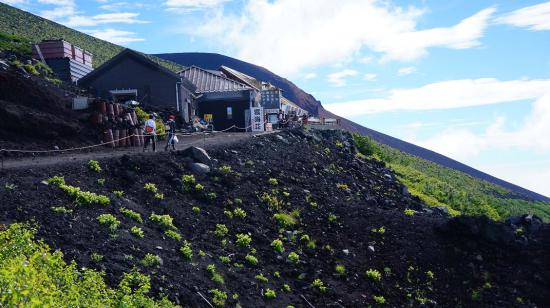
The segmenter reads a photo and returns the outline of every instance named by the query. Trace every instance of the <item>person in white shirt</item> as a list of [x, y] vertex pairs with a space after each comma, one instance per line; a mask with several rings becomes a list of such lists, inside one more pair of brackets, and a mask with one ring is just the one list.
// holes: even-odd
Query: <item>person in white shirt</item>
[[143, 151], [145, 152], [150, 142], [152, 143], [152, 146], [153, 152], [156, 152], [156, 124], [154, 120], [154, 115], [150, 114], [149, 119], [145, 122], [144, 137], [144, 146]]

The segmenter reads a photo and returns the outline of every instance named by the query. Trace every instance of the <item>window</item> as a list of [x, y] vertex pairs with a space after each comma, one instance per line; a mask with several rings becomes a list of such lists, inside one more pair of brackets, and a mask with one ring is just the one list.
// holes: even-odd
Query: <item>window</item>
[[232, 107], [227, 107], [227, 119], [232, 119]]

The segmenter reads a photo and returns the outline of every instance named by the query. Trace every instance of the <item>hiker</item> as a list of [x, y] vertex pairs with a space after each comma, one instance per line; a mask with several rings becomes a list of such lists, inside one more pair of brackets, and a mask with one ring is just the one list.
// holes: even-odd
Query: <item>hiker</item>
[[156, 152], [156, 125], [154, 120], [154, 116], [155, 115], [151, 114], [148, 119], [145, 123], [144, 136], [145, 140], [144, 141], [144, 145], [143, 152], [145, 152], [148, 147], [150, 141], [151, 143], [152, 141], [152, 146], [153, 152]]
[[168, 151], [170, 145], [171, 145], [173, 150], [175, 150], [175, 144], [177, 143], [176, 130], [176, 126], [175, 117], [174, 115], [170, 115], [167, 122], [166, 121], [166, 125], [168, 128], [168, 134], [167, 143], [165, 147], [165, 151]]

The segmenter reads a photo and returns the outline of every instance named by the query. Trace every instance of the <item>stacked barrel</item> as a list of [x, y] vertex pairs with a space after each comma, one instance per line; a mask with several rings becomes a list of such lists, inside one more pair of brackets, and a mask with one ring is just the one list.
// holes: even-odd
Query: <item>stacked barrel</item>
[[102, 130], [102, 138], [107, 147], [115, 148], [118, 147], [133, 147], [144, 146], [143, 130], [134, 109], [126, 108], [120, 104], [107, 102], [103, 100], [99, 100], [95, 102], [95, 111], [92, 115], [91, 119], [92, 123]]

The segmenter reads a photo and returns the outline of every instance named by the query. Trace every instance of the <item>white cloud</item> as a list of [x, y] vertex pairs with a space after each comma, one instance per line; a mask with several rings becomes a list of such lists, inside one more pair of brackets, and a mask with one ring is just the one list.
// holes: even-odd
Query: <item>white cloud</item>
[[140, 13], [107, 13], [105, 14], [100, 14], [92, 16], [85, 16], [79, 15], [69, 16], [66, 20], [62, 22], [65, 26], [72, 27], [95, 26], [101, 24], [110, 24], [114, 23], [127, 24], [139, 24], [150, 23], [147, 21], [137, 19]]
[[404, 76], [409, 75], [415, 72], [416, 70], [416, 68], [414, 67], [403, 67], [399, 69], [397, 73], [398, 76]]
[[374, 58], [371, 56], [365, 56], [367, 57], [363, 57], [359, 59], [359, 62], [363, 64], [371, 64], [373, 62]]
[[230, 0], [166, 0], [163, 4], [169, 11], [180, 12], [186, 12], [203, 9], [217, 7], [221, 5], [226, 2]]
[[331, 64], [357, 56], [365, 48], [381, 54], [381, 61], [407, 61], [416, 59], [427, 54], [429, 48], [440, 47], [455, 49], [470, 48], [479, 45], [489, 18], [496, 9], [487, 8], [449, 27], [418, 29], [417, 24], [425, 11], [412, 6], [402, 7], [391, 4], [387, 1], [343, 0], [337, 2], [330, 0], [248, 0], [241, 11], [237, 13], [228, 13], [221, 9], [205, 17], [201, 24], [188, 27], [190, 35], [201, 36], [225, 45], [240, 58], [268, 67], [280, 73], [295, 73], [307, 67], [312, 67], [323, 64]]
[[135, 37], [136, 33], [128, 31], [124, 31], [112, 29], [106, 29], [102, 30], [85, 30], [85, 32], [93, 36], [106, 41], [117, 44], [125, 44], [133, 42], [144, 41], [144, 39], [142, 38]]
[[304, 78], [304, 79], [309, 80], [314, 79], [318, 76], [317, 75], [316, 73], [309, 73], [305, 75]]
[[364, 74], [363, 79], [369, 81], [375, 81], [377, 77], [377, 74], [373, 73], [366, 73], [368, 74]]
[[341, 87], [346, 85], [346, 78], [349, 77], [355, 76], [359, 74], [359, 72], [351, 69], [346, 69], [341, 71], [329, 74], [327, 79], [333, 86], [337, 87]]
[[453, 80], [432, 83], [418, 88], [390, 90], [384, 98], [369, 99], [324, 105], [326, 109], [345, 117], [354, 117], [367, 114], [405, 110], [426, 110], [449, 109], [494, 104], [539, 98], [550, 89], [550, 79], [534, 80], [520, 80], [502, 81], [492, 78]]
[[530, 30], [537, 31], [550, 30], [550, 2], [546, 2], [540, 4], [523, 8], [512, 12], [498, 18], [495, 20], [499, 23], [507, 24], [512, 25], [518, 27], [522, 27], [527, 28]]

